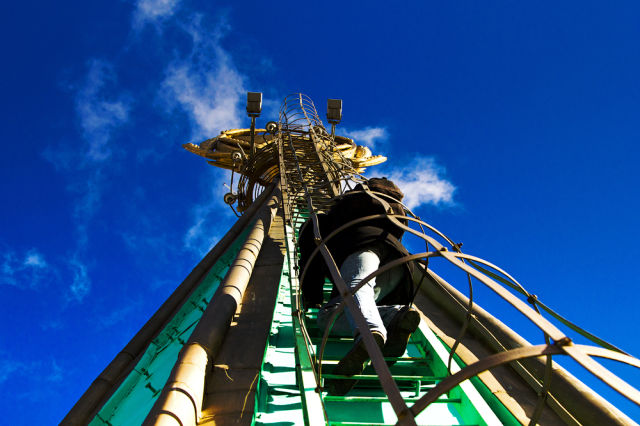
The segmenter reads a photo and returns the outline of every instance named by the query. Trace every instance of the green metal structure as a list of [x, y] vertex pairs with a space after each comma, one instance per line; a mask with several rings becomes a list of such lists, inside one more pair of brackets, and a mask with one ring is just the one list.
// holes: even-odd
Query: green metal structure
[[[632, 420], [556, 364], [554, 359], [561, 355], [570, 357], [625, 397], [640, 405], [640, 392], [595, 361], [605, 357], [640, 368], [640, 361], [578, 327], [552, 311], [503, 270], [475, 256], [462, 253], [460, 246], [407, 209], [402, 217], [389, 213], [386, 217], [405, 230], [406, 237], [418, 240], [426, 249], [382, 266], [372, 277], [404, 262], [413, 262], [421, 272], [414, 283], [419, 289], [414, 302], [422, 317], [418, 330], [411, 336], [406, 352], [398, 358], [383, 358], [325, 243], [353, 221], [329, 235], [320, 235], [317, 216], [329, 209], [335, 197], [359, 183], [385, 206], [385, 197], [368, 189], [363, 170], [386, 160], [349, 139], [335, 134], [335, 127], [341, 121], [342, 102], [334, 99], [328, 102], [329, 131], [324, 127], [311, 100], [301, 93], [285, 97], [278, 121], [269, 122], [265, 129], [255, 129], [255, 120], [261, 113], [261, 94], [249, 92], [247, 108], [252, 128], [226, 131], [198, 145], [186, 144], [184, 148], [205, 158], [209, 164], [230, 170], [230, 192], [223, 198], [240, 218], [88, 389], [61, 423], [72, 425], [229, 425], [403, 425], [634, 424]], [[329, 395], [324, 388], [325, 379], [346, 380], [332, 370], [353, 345], [353, 339], [335, 336], [316, 325], [317, 309], [303, 309], [298, 284], [306, 268], [300, 262], [297, 237], [301, 224], [310, 221], [317, 245], [315, 254], [324, 260], [335, 284], [345, 295], [341, 307], [351, 311], [371, 359], [351, 391], [345, 396]], [[473, 295], [473, 285], [487, 286], [539, 329], [540, 344], [533, 345], [479, 306]], [[466, 294], [434, 272], [433, 261], [437, 259], [457, 267], [467, 279], [459, 287], [469, 289]], [[557, 327], [559, 322], [594, 343], [580, 346]], [[327, 299], [333, 284], [327, 279], [324, 291]]]

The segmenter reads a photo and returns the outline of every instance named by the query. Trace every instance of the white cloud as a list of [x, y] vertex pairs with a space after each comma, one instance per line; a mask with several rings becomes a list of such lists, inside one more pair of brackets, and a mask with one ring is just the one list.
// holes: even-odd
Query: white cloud
[[196, 18], [191, 26], [187, 29], [193, 40], [193, 50], [187, 58], [177, 60], [168, 66], [165, 72], [166, 76], [160, 91], [160, 96], [167, 104], [170, 112], [176, 107], [180, 107], [188, 116], [192, 124], [191, 135], [193, 139], [203, 139], [217, 135], [222, 130], [240, 127], [244, 122], [245, 117], [243, 100], [246, 92], [244, 85], [245, 78], [237, 71], [230, 56], [219, 44], [220, 34], [216, 32], [209, 33], [200, 29], [200, 20]]
[[350, 130], [342, 128], [336, 133], [352, 138], [356, 144], [367, 146], [373, 150], [376, 146], [378, 144], [386, 142], [388, 135], [385, 127], [371, 127], [369, 126], [362, 129]]
[[198, 255], [205, 255], [225, 233], [233, 223], [233, 214], [228, 206], [224, 204], [217, 198], [207, 203], [195, 205], [191, 211], [192, 223], [185, 233], [183, 240], [184, 248]]
[[243, 92], [242, 81], [239, 74], [222, 62], [219, 67], [214, 73], [204, 73], [190, 65], [182, 63], [171, 66], [167, 71], [167, 77], [163, 85], [169, 91], [169, 95], [187, 112], [194, 125], [192, 129], [192, 137], [202, 139], [216, 135], [222, 130], [240, 127], [241, 121], [241, 112], [240, 103]]
[[135, 262], [141, 267], [145, 268], [148, 266], [146, 257], [140, 258], [139, 253], [153, 253], [154, 261], [157, 267], [161, 267], [161, 265], [171, 265], [176, 266], [176, 250], [180, 250], [176, 245], [176, 239], [180, 239], [180, 229], [166, 229], [166, 217], [159, 218], [146, 215], [131, 220], [127, 225], [125, 229], [119, 232], [122, 239], [129, 252], [134, 255]]
[[69, 264], [72, 270], [73, 278], [69, 287], [70, 295], [69, 294], [70, 299], [74, 300], [81, 303], [91, 289], [91, 281], [88, 275], [87, 266], [76, 257], [71, 259]]
[[[203, 231], [202, 231], [205, 220], [200, 214], [196, 213], [196, 217], [195, 221], [192, 225], [187, 231], [184, 237], [184, 244], [185, 248], [189, 249], [193, 249], [197, 246], [201, 246], [202, 244]], [[205, 245], [209, 246], [209, 241]], [[196, 211], [202, 209], [196, 208]]]
[[226, 232], [235, 221], [236, 218], [229, 206], [223, 202], [223, 195], [229, 190], [222, 185], [228, 175], [227, 171], [210, 167], [203, 182], [214, 183], [213, 187], [209, 184], [205, 187], [208, 189], [203, 195], [204, 201], [194, 205], [191, 209], [190, 213], [191, 223], [184, 234], [183, 241], [184, 248], [198, 255], [205, 255]]
[[[210, 251], [219, 240], [223, 237], [226, 232], [233, 224], [233, 220], [228, 216], [221, 219], [219, 213], [224, 207], [216, 206], [207, 212], [202, 212], [202, 216], [195, 215], [194, 223], [186, 232], [183, 240], [184, 244], [184, 248], [194, 253], [199, 256], [203, 256]], [[195, 211], [204, 206], [196, 206]]]
[[56, 146], [48, 145], [43, 151], [44, 158], [52, 163], [58, 171], [70, 173], [77, 173], [85, 171], [91, 171], [111, 157], [113, 150], [111, 146], [115, 131], [128, 122], [131, 103], [130, 96], [126, 94], [118, 87], [115, 73], [111, 64], [106, 61], [97, 59], [92, 59], [87, 62], [87, 72], [81, 82], [71, 85], [75, 97], [74, 101], [75, 111], [79, 126], [80, 134], [87, 144], [83, 145], [74, 141], [61, 143]]
[[42, 255], [33, 249], [27, 253], [24, 262], [24, 266], [30, 266], [36, 268], [43, 268], [47, 266], [47, 264]]
[[24, 289], [34, 289], [38, 287], [48, 275], [54, 275], [55, 271], [50, 268], [43, 255], [39, 253], [36, 249], [31, 249], [23, 256], [19, 256], [12, 250], [6, 250], [2, 258], [0, 284], [10, 285]]
[[31, 377], [38, 376], [42, 373], [43, 363], [41, 360], [33, 361], [27, 361], [23, 359], [16, 359], [4, 350], [0, 349], [0, 384], [2, 384], [13, 376], [21, 376], [21, 381], [26, 377]]
[[[57, 170], [67, 174], [69, 184], [67, 188], [75, 197], [72, 211], [75, 228], [76, 247], [70, 256], [71, 260], [65, 265], [68, 272], [66, 280], [68, 300], [82, 302], [91, 289], [91, 282], [85, 262], [89, 243], [90, 225], [100, 206], [108, 174], [115, 163], [113, 153], [123, 151], [114, 147], [114, 133], [128, 121], [131, 102], [129, 97], [118, 86], [115, 72], [111, 64], [103, 60], [93, 59], [87, 62], [87, 74], [75, 90], [75, 109], [82, 137], [85, 142], [85, 146], [65, 144], [57, 149], [48, 149], [45, 153], [45, 157], [54, 164]], [[37, 258], [31, 260], [37, 263]]]
[[40, 324], [40, 328], [45, 331], [54, 330], [58, 330], [62, 329], [63, 325], [63, 321], [59, 318], [49, 318], [45, 321], [44, 321]]
[[124, 306], [118, 307], [109, 307], [108, 312], [101, 313], [98, 320], [94, 324], [99, 331], [105, 330], [111, 328], [117, 324], [121, 323], [127, 320], [132, 313], [139, 311], [142, 306], [142, 300], [138, 299], [134, 301], [127, 299]]
[[13, 285], [17, 285], [15, 277], [17, 264], [16, 263], [15, 254], [12, 252], [5, 252], [3, 255], [2, 271], [1, 282], [4, 284]]
[[282, 105], [283, 96], [275, 98], [267, 98], [263, 96], [262, 109], [261, 117], [266, 121], [274, 121], [278, 122], [280, 109]]
[[73, 214], [76, 231], [77, 252], [83, 252], [87, 249], [89, 242], [89, 225], [100, 206], [105, 183], [104, 173], [101, 167], [95, 167], [88, 176], [75, 180], [69, 185], [69, 189], [78, 195], [73, 206]]
[[[214, 28], [203, 28], [202, 16], [192, 15], [192, 21], [183, 29], [192, 37], [193, 47], [189, 54], [172, 62], [165, 70], [165, 78], [158, 95], [166, 104], [169, 115], [177, 108], [185, 112], [191, 124], [191, 139], [198, 141], [218, 135], [223, 130], [246, 126], [248, 120], [244, 111], [244, 100], [246, 95], [245, 82], [246, 78], [237, 70], [229, 53], [220, 46], [221, 34], [228, 29], [223, 19]], [[190, 209], [191, 223], [186, 230], [183, 239], [184, 248], [199, 255], [205, 254], [226, 231], [235, 218], [229, 207], [222, 202], [223, 194], [228, 191], [223, 188], [222, 183], [227, 181], [229, 172], [220, 170], [210, 170], [210, 178], [202, 181], [207, 183], [203, 188], [214, 188], [206, 193], [206, 200], [195, 205]]]
[[443, 177], [445, 171], [444, 168], [438, 165], [433, 158], [429, 157], [416, 156], [412, 158], [411, 162], [404, 166], [395, 167], [391, 164], [371, 172], [377, 175], [383, 175], [394, 181], [401, 189], [404, 193], [405, 197], [403, 201], [408, 208], [412, 209], [422, 205], [430, 204], [439, 206], [444, 205], [454, 205], [453, 196], [456, 188], [453, 184]]
[[133, 27], [138, 29], [148, 23], [158, 23], [172, 16], [177, 10], [180, 0], [137, 0], [135, 7], [136, 7], [133, 16]]
[[[64, 370], [53, 358], [49, 364], [40, 359], [27, 361], [23, 359], [16, 359], [6, 352], [0, 349], [0, 384], [4, 385], [7, 381], [11, 382], [7, 385], [17, 389], [23, 389], [25, 380], [36, 378], [41, 378], [52, 384], [62, 383], [64, 376]], [[19, 397], [35, 400], [41, 399], [42, 395], [42, 389], [47, 389], [47, 386], [30, 391], [19, 391]]]
[[55, 359], [53, 359], [51, 365], [51, 372], [46, 376], [46, 380], [49, 382], [55, 383], [59, 383], [63, 381], [63, 370], [58, 364]]
[[[8, 285], [27, 290], [36, 290], [53, 285], [58, 286], [67, 285], [68, 291], [66, 295], [67, 300], [82, 302], [91, 289], [91, 282], [86, 264], [81, 261], [79, 251], [76, 252], [63, 268], [47, 261], [40, 252], [33, 248], [20, 255], [13, 250], [8, 249], [3, 253], [0, 268], [0, 285]], [[60, 328], [61, 324], [58, 320], [50, 319], [48, 323], [40, 325], [44, 329], [53, 329]], [[61, 270], [67, 270], [63, 275]]]
[[9, 359], [2, 354], [2, 358], [0, 358], [0, 384], [4, 383], [11, 375], [16, 374], [24, 374], [29, 372], [33, 370], [33, 365], [20, 361]]
[[129, 103], [125, 95], [115, 96], [111, 94], [114, 90], [106, 84], [115, 82], [115, 75], [111, 67], [107, 62], [94, 59], [89, 62], [89, 69], [84, 84], [76, 94], [76, 110], [83, 136], [89, 145], [84, 159], [94, 162], [101, 162], [107, 160], [111, 155], [111, 150], [108, 145], [114, 130], [128, 121]]

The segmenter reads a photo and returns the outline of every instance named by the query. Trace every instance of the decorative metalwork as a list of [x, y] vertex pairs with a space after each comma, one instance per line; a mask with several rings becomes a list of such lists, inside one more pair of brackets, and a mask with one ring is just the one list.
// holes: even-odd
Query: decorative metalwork
[[[255, 154], [251, 154], [251, 129], [238, 129], [223, 131], [219, 136], [206, 140], [199, 144], [187, 143], [182, 146], [188, 151], [206, 158], [209, 164], [232, 171], [230, 187], [234, 198], [229, 197], [229, 201], [237, 202], [237, 212], [243, 212], [252, 204], [260, 193], [280, 175], [280, 167], [278, 155], [278, 145], [293, 143], [297, 150], [299, 159], [312, 194], [321, 193], [333, 194], [341, 191], [341, 185], [346, 185], [349, 176], [362, 174], [366, 168], [386, 161], [386, 157], [372, 154], [369, 148], [356, 145], [351, 138], [329, 134], [322, 123], [312, 102], [307, 96], [300, 94], [286, 96], [281, 109], [278, 123], [273, 122], [267, 123], [268, 129], [255, 129], [254, 140]], [[307, 170], [308, 158], [318, 159], [322, 162], [321, 170]], [[234, 188], [235, 173], [240, 175]]]

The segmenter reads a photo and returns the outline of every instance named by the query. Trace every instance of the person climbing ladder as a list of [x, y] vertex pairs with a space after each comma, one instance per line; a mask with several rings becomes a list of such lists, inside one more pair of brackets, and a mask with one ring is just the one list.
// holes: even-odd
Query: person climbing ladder
[[[353, 290], [367, 276], [388, 262], [409, 255], [400, 241], [405, 231], [388, 218], [385, 214], [405, 215], [401, 202], [404, 195], [394, 182], [385, 178], [370, 178], [364, 185], [360, 184], [353, 189], [336, 198], [333, 205], [327, 213], [318, 215], [320, 230], [323, 237], [342, 226], [360, 218], [377, 215], [377, 217], [356, 223], [345, 228], [327, 242], [327, 246], [347, 286]], [[363, 285], [353, 296], [365, 319], [368, 326], [385, 357], [399, 357], [404, 353], [410, 336], [418, 327], [420, 320], [419, 313], [410, 306], [414, 293], [411, 263], [404, 263], [373, 278]], [[322, 306], [322, 289], [325, 278], [330, 276], [323, 259], [318, 255], [310, 259], [316, 245], [311, 224], [308, 220], [301, 228], [299, 240], [302, 266], [306, 269], [301, 286], [303, 302], [306, 308], [321, 306], [318, 315], [318, 325], [323, 330], [330, 325], [330, 319], [342, 300], [335, 284], [329, 301]], [[369, 356], [350, 312], [346, 308], [332, 325], [331, 334], [341, 336], [353, 336], [354, 343], [350, 351], [340, 360], [332, 374], [350, 376], [361, 374]], [[346, 395], [358, 381], [352, 379], [329, 379], [324, 384], [331, 395]], [[387, 212], [384, 205], [377, 197], [385, 200], [392, 211]]]

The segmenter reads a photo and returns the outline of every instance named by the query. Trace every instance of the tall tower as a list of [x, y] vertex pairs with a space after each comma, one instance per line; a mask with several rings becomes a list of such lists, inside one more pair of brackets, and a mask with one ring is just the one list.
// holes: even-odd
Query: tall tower
[[[639, 367], [640, 361], [608, 343], [584, 331], [552, 311], [503, 270], [475, 256], [462, 253], [460, 245], [406, 209], [402, 217], [389, 211], [386, 217], [424, 245], [425, 249], [382, 266], [374, 276], [402, 263], [411, 262], [417, 267], [415, 305], [421, 312], [421, 323], [402, 356], [384, 358], [347, 288], [325, 242], [354, 223], [347, 223], [330, 235], [321, 235], [317, 215], [327, 211], [335, 198], [360, 183], [363, 190], [386, 206], [384, 196], [369, 189], [362, 172], [387, 160], [335, 133], [342, 116], [342, 101], [329, 99], [327, 117], [332, 129], [325, 128], [311, 99], [301, 93], [285, 97], [277, 122], [270, 122], [262, 130], [254, 127], [261, 110], [262, 94], [249, 92], [246, 111], [251, 118], [251, 129], [228, 130], [198, 145], [186, 144], [185, 149], [205, 158], [209, 164], [230, 170], [230, 192], [223, 198], [239, 216], [235, 224], [98, 377], [63, 420], [62, 424], [120, 425], [131, 424], [193, 425], [198, 424], [439, 424], [630, 424], [629, 418], [554, 362], [561, 355], [572, 359], [633, 402], [640, 405], [640, 393], [596, 361], [600, 356]], [[298, 230], [308, 220], [317, 245], [314, 255], [322, 258], [343, 298], [341, 307], [352, 313], [372, 362], [356, 377], [358, 384], [345, 396], [329, 395], [324, 388], [325, 379], [347, 380], [332, 370], [354, 341], [337, 335], [316, 326], [317, 309], [305, 309], [301, 303], [299, 283], [307, 268], [299, 260]], [[473, 285], [485, 285], [518, 310], [539, 332], [538, 344], [533, 345], [473, 301]], [[448, 263], [463, 271], [469, 291], [465, 295], [433, 270], [434, 258]], [[557, 327], [560, 322], [594, 343], [580, 346]], [[327, 280], [324, 293], [327, 298], [333, 285]]]

